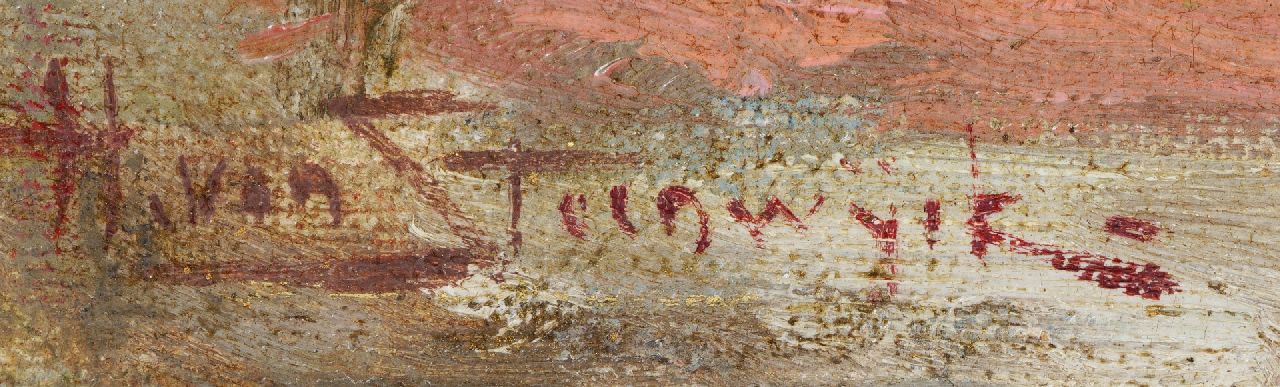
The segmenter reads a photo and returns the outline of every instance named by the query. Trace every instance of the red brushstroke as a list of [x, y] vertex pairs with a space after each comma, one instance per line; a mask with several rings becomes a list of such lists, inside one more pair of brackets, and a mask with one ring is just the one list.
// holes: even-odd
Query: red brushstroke
[[586, 240], [586, 230], [588, 226], [584, 220], [576, 215], [574, 207], [575, 201], [578, 207], [581, 211], [585, 212], [587, 207], [585, 195], [580, 194], [576, 195], [570, 194], [565, 194], [558, 208], [561, 214], [561, 218], [562, 224], [567, 232], [578, 239]]
[[1112, 234], [1144, 242], [1151, 242], [1161, 230], [1159, 226], [1152, 222], [1145, 220], [1132, 217], [1120, 216], [1112, 216], [1107, 219], [1104, 230]]
[[940, 214], [941, 202], [937, 199], [926, 199], [924, 206], [924, 210], [926, 217], [924, 221], [925, 237], [930, 250], [932, 250], [937, 242], [939, 242], [937, 235], [941, 223]]
[[611, 200], [610, 205], [613, 219], [617, 222], [620, 230], [624, 233], [630, 236], [634, 236], [637, 232], [636, 228], [629, 219], [627, 212], [627, 205], [628, 189], [626, 185], [615, 185], [610, 190], [610, 196]]
[[54, 240], [61, 236], [67, 220], [67, 209], [76, 188], [76, 179], [77, 165], [82, 155], [82, 149], [89, 141], [82, 132], [78, 122], [79, 112], [72, 104], [69, 97], [69, 87], [63, 68], [65, 60], [50, 59], [43, 89], [47, 105], [53, 108], [55, 120], [53, 130], [46, 132], [46, 123], [33, 122], [30, 135], [35, 136], [50, 136], [36, 141], [47, 144], [53, 144], [55, 148], [56, 163], [53, 182], [50, 187], [54, 192], [56, 211], [53, 233]]
[[511, 209], [511, 221], [509, 229], [513, 251], [518, 254], [522, 238], [519, 227], [522, 198], [521, 182], [524, 174], [534, 172], [568, 171], [579, 170], [585, 165], [599, 166], [612, 165], [634, 165], [644, 160], [638, 153], [615, 154], [589, 151], [571, 150], [527, 151], [522, 149], [517, 139], [508, 149], [497, 151], [461, 151], [445, 156], [443, 160], [447, 168], [454, 170], [481, 170], [506, 168], [510, 173], [508, 178]]
[[709, 216], [697, 198], [693, 190], [683, 186], [669, 186], [658, 192], [656, 203], [660, 218], [667, 235], [673, 235], [675, 228], [674, 221], [677, 211], [686, 206], [693, 205], [699, 220], [700, 228], [698, 240], [696, 244], [695, 254], [703, 254], [711, 242], [709, 236]]
[[998, 194], [980, 194], [974, 200], [974, 212], [968, 223], [973, 239], [971, 252], [985, 263], [984, 258], [988, 245], [1008, 242], [1013, 253], [1031, 256], [1049, 256], [1054, 269], [1080, 273], [1077, 279], [1094, 282], [1101, 288], [1111, 289], [1124, 288], [1126, 295], [1136, 295], [1146, 299], [1159, 300], [1162, 294], [1171, 294], [1181, 291], [1177, 282], [1173, 281], [1169, 273], [1162, 271], [1158, 265], [1150, 263], [1140, 264], [1087, 252], [1064, 250], [1057, 246], [1029, 241], [992, 228], [987, 220], [987, 216], [1002, 211], [1004, 206], [1020, 200], [1020, 196], [1002, 193]]
[[508, 179], [509, 188], [508, 193], [509, 200], [511, 207], [511, 213], [510, 222], [508, 230], [511, 237], [509, 245], [512, 249], [514, 255], [518, 255], [522, 246], [522, 234], [519, 228], [519, 221], [521, 216], [522, 206], [522, 177], [526, 170], [526, 164], [518, 161], [518, 155], [522, 153], [521, 144], [517, 139], [511, 143], [506, 156], [507, 167], [510, 172]]
[[[727, 204], [727, 208], [734, 220], [747, 225], [748, 233], [755, 241], [756, 247], [764, 249], [764, 241], [761, 229], [771, 223], [777, 216], [781, 215], [785, 221], [789, 223], [799, 231], [807, 230], [807, 226], [776, 196], [772, 196], [766, 200], [765, 208], [757, 215], [753, 215], [746, 207], [742, 199], [733, 199]], [[809, 214], [815, 213], [817, 209], [826, 199], [819, 195], [815, 204], [810, 210]]]
[[890, 161], [882, 159], [877, 160], [877, 164], [886, 174], [893, 175], [893, 169], [891, 165]]
[[865, 228], [870, 232], [877, 243], [878, 248], [885, 253], [885, 258], [890, 258], [895, 254], [898, 229], [898, 220], [892, 218], [896, 216], [896, 207], [890, 206], [890, 219], [882, 220], [870, 211], [859, 207], [856, 203], [850, 202], [849, 213]]
[[1014, 203], [1021, 199], [1020, 196], [1007, 193], [997, 194], [978, 194], [972, 201], [973, 206], [972, 215], [966, 223], [972, 236], [971, 245], [971, 253], [986, 265], [985, 257], [988, 251], [987, 246], [1004, 241], [1003, 234], [996, 232], [987, 221], [987, 216], [1002, 211], [1005, 205]]
[[841, 158], [839, 161], [840, 166], [844, 169], [859, 175], [862, 171], [860, 167], [860, 161], [855, 163], [851, 163], [850, 161], [845, 158]]
[[1080, 273], [1077, 279], [1094, 282], [1101, 288], [1110, 289], [1123, 288], [1126, 295], [1139, 296], [1146, 299], [1159, 300], [1162, 294], [1173, 294], [1181, 291], [1177, 282], [1173, 280], [1170, 274], [1160, 269], [1159, 265], [1150, 263], [1140, 264], [1085, 252], [1063, 250], [1056, 246], [1032, 242], [1008, 235], [1004, 235], [1009, 241], [1013, 252], [1033, 256], [1052, 256], [1051, 263], [1055, 269]]

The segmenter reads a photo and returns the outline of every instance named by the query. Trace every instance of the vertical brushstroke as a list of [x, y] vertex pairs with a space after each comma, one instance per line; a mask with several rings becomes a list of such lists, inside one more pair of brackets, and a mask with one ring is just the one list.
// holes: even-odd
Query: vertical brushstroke
[[575, 195], [571, 194], [565, 194], [558, 208], [561, 215], [561, 221], [564, 228], [569, 234], [581, 240], [585, 240], [587, 225], [585, 220], [576, 215], [574, 206], [576, 202], [578, 208], [585, 213], [586, 209], [586, 202], [585, 195], [579, 194]]
[[256, 223], [261, 224], [266, 216], [273, 210], [271, 201], [272, 197], [269, 185], [269, 180], [263, 170], [259, 167], [250, 165], [247, 168], [243, 176], [242, 186], [240, 195], [241, 205], [241, 210], [253, 216]]
[[850, 202], [849, 211], [853, 218], [869, 231], [877, 243], [878, 248], [885, 254], [885, 258], [890, 258], [895, 254], [897, 242], [898, 224], [896, 217], [896, 207], [890, 206], [890, 219], [883, 220], [870, 211], [858, 206], [856, 203]]
[[693, 190], [683, 186], [669, 186], [658, 192], [656, 203], [662, 223], [668, 236], [673, 235], [675, 228], [674, 222], [675, 216], [679, 209], [692, 205], [699, 219], [700, 228], [699, 233], [699, 238], [696, 243], [695, 254], [703, 254], [710, 244], [709, 217]]
[[987, 221], [988, 216], [1004, 210], [1004, 206], [1018, 201], [1022, 197], [1006, 193], [997, 194], [979, 194], [974, 197], [972, 215], [966, 223], [972, 236], [971, 245], [971, 254], [978, 258], [986, 267], [985, 257], [988, 251], [987, 246], [1004, 241], [1003, 234], [996, 232]]
[[939, 242], [937, 234], [941, 224], [940, 215], [941, 202], [938, 199], [932, 198], [926, 200], [924, 207], [924, 211], [926, 215], [924, 222], [925, 238], [930, 250], [932, 250], [937, 242]]
[[622, 232], [630, 236], [634, 236], [637, 232], [636, 228], [629, 219], [627, 212], [627, 207], [628, 189], [626, 185], [615, 185], [610, 190], [610, 205], [612, 217], [616, 222]]
[[148, 196], [149, 206], [153, 223], [167, 230], [172, 230], [174, 225], [165, 208], [162, 202], [157, 194], [151, 194]]
[[195, 225], [200, 217], [211, 220], [216, 208], [215, 201], [221, 191], [222, 183], [222, 176], [226, 168], [225, 159], [220, 159], [208, 176], [204, 184], [198, 187], [194, 185], [185, 155], [178, 158], [178, 171], [188, 203], [188, 222]]

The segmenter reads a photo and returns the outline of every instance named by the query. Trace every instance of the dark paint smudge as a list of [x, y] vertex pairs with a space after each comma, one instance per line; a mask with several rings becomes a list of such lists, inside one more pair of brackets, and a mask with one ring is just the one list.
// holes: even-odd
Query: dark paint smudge
[[270, 214], [273, 209], [271, 201], [272, 197], [269, 185], [270, 182], [263, 170], [256, 166], [249, 166], [246, 171], [243, 177], [243, 182], [240, 195], [241, 203], [241, 210], [250, 214], [254, 217], [256, 223], [262, 223], [266, 215]]
[[1153, 240], [1161, 230], [1159, 226], [1152, 222], [1145, 220], [1132, 217], [1120, 216], [1111, 216], [1105, 222], [1104, 230], [1112, 234], [1144, 242], [1149, 242]]
[[162, 202], [157, 194], [152, 194], [148, 196], [149, 202], [149, 206], [152, 216], [153, 222], [163, 228], [169, 230], [173, 230], [174, 226]]
[[306, 203], [312, 194], [320, 194], [326, 197], [329, 205], [329, 212], [334, 226], [340, 225], [342, 221], [341, 197], [339, 187], [330, 173], [322, 167], [313, 163], [304, 163], [292, 167], [287, 178], [287, 182], [290, 188], [292, 198], [301, 209], [305, 210]]
[[561, 222], [567, 232], [578, 239], [586, 240], [586, 230], [588, 226], [584, 220], [576, 215], [574, 206], [576, 202], [578, 208], [585, 213], [587, 208], [585, 195], [580, 194], [576, 195], [570, 194], [565, 194], [558, 208], [561, 214]]
[[379, 118], [396, 115], [431, 115], [455, 112], [465, 112], [491, 109], [490, 105], [479, 103], [456, 100], [454, 94], [446, 91], [430, 90], [408, 90], [402, 91], [390, 92], [377, 97], [353, 96], [336, 97], [326, 102], [326, 107], [330, 115], [346, 118]]
[[237, 262], [185, 266], [166, 265], [154, 268], [144, 274], [144, 279], [171, 284], [191, 286], [207, 286], [223, 282], [262, 281], [294, 285], [319, 287], [338, 292], [369, 293], [389, 292], [440, 287], [465, 278], [469, 275], [468, 264], [491, 262], [491, 258], [474, 255], [473, 250], [464, 248], [441, 248], [424, 251], [405, 253], [384, 253], [350, 259], [332, 259], [294, 264], [278, 265]]
[[178, 172], [182, 182], [188, 203], [188, 222], [195, 225], [199, 218], [211, 219], [215, 211], [215, 200], [221, 191], [222, 183], [222, 176], [226, 168], [225, 159], [220, 159], [216, 165], [206, 178], [205, 183], [198, 187], [194, 185], [185, 156], [179, 156], [178, 163]]
[[628, 188], [624, 185], [615, 185], [610, 190], [610, 206], [613, 218], [618, 224], [620, 230], [625, 234], [633, 237], [637, 232], [636, 228], [629, 219], [627, 212], [627, 206]]
[[703, 254], [710, 244], [709, 216], [697, 198], [693, 190], [683, 186], [668, 186], [660, 191], [657, 196], [656, 205], [667, 236], [673, 235], [675, 230], [674, 219], [678, 210], [689, 205], [693, 206], [699, 219], [700, 228], [698, 241], [696, 243], [695, 254]]

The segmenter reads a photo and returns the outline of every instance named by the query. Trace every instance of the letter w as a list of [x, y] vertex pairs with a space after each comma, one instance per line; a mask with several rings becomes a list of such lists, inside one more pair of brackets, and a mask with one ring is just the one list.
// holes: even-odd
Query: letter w
[[[753, 215], [746, 207], [742, 199], [733, 199], [727, 205], [728, 210], [735, 221], [746, 224], [749, 235], [754, 239], [757, 248], [764, 248], [764, 241], [761, 229], [771, 223], [776, 217], [780, 216], [799, 231], [807, 230], [807, 226], [779, 199], [775, 196], [771, 196], [766, 202], [763, 210], [757, 215]], [[826, 200], [822, 195], [815, 195], [816, 202], [809, 210], [807, 216], [813, 214]]]

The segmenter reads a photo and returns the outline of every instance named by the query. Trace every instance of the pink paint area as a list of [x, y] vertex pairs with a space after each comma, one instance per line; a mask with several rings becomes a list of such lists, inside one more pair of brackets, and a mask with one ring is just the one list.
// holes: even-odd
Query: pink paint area
[[261, 31], [248, 35], [237, 44], [237, 50], [244, 61], [249, 62], [270, 62], [290, 55], [305, 47], [307, 43], [329, 31], [331, 27], [332, 14], [325, 14], [297, 22], [271, 26]]
[[[552, 2], [516, 0], [502, 3], [512, 22], [519, 30], [557, 30], [571, 32], [592, 40], [604, 42], [641, 41], [639, 55], [661, 57], [674, 64], [692, 63], [705, 70], [705, 75], [715, 85], [742, 95], [763, 95], [772, 92], [775, 76], [769, 74], [789, 68], [799, 62], [805, 67], [834, 63], [860, 49], [889, 41], [890, 28], [883, 6], [859, 2], [804, 1], [800, 2], [733, 0], [713, 2], [675, 2], [656, 0], [567, 0]], [[769, 37], [764, 39], [742, 37]]]

